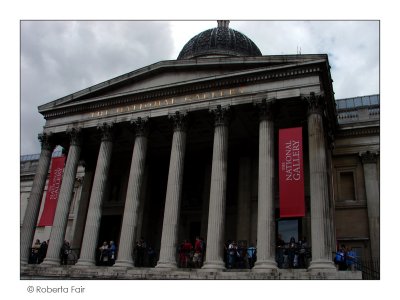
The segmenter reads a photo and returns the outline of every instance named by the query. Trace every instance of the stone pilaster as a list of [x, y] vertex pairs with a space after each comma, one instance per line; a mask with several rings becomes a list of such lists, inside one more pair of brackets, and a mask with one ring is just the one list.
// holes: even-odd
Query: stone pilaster
[[116, 261], [115, 266], [133, 266], [132, 254], [134, 249], [135, 236], [139, 218], [138, 213], [140, 205], [140, 198], [143, 187], [143, 179], [144, 175], [147, 149], [148, 139], [148, 119], [139, 118], [132, 120], [131, 124], [135, 127], [135, 132], [136, 136], [133, 150], [127, 191], [122, 224], [117, 261]]
[[263, 100], [258, 105], [260, 119], [259, 122], [259, 157], [258, 180], [258, 200], [257, 245], [257, 261], [253, 269], [255, 271], [276, 270], [277, 266], [275, 259], [275, 230], [274, 207], [274, 134], [273, 111], [273, 102], [267, 102]]
[[331, 246], [332, 242], [332, 214], [329, 196], [328, 175], [326, 151], [326, 146], [323, 121], [324, 96], [316, 96], [313, 92], [309, 97], [305, 98], [308, 104], [308, 129], [309, 151], [310, 179], [310, 192], [311, 214], [312, 259], [309, 270], [336, 270], [332, 260], [332, 250]]
[[227, 182], [227, 169], [228, 147], [228, 127], [230, 107], [221, 107], [220, 105], [215, 109], [210, 110], [214, 115], [215, 120], [213, 152], [211, 177], [210, 198], [208, 223], [207, 240], [207, 247], [206, 260], [202, 268], [207, 270], [216, 270], [225, 268], [223, 260], [224, 229], [225, 223], [226, 190]]
[[186, 143], [186, 130], [185, 125], [186, 117], [186, 113], [177, 112], [174, 114], [169, 116], [173, 121], [174, 125], [174, 129], [171, 153], [166, 197], [162, 233], [159, 261], [156, 268], [177, 268], [176, 255], [180, 207], [183, 178], [184, 162]]
[[28, 262], [35, 232], [42, 199], [50, 164], [52, 152], [54, 147], [50, 140], [51, 134], [42, 133], [44, 134], [39, 134], [38, 138], [41, 143], [41, 151], [37, 169], [35, 175], [32, 185], [32, 189], [29, 198], [21, 229], [20, 234], [21, 241], [20, 256], [20, 260], [21, 264], [26, 264]]
[[366, 190], [367, 206], [369, 226], [370, 241], [371, 247], [371, 255], [373, 259], [380, 259], [380, 202], [379, 187], [378, 172], [377, 174], [378, 166], [377, 168], [378, 153], [367, 151], [360, 154], [361, 160], [363, 165], [365, 186]]
[[92, 190], [89, 202], [89, 206], [86, 221], [79, 261], [78, 259], [77, 266], [95, 266], [96, 251], [100, 226], [102, 209], [102, 205], [104, 198], [104, 194], [108, 178], [109, 170], [111, 161], [111, 157], [113, 145], [112, 137], [113, 125], [105, 123], [98, 126], [98, 130], [101, 130], [102, 135], [101, 139], [101, 143], [96, 166]]
[[68, 220], [69, 211], [71, 204], [76, 175], [81, 151], [81, 128], [73, 128], [66, 131], [69, 136], [70, 134], [70, 145], [66, 162], [56, 210], [53, 224], [49, 240], [49, 244], [46, 257], [43, 263], [45, 265], [60, 265], [60, 250], [63, 244]]

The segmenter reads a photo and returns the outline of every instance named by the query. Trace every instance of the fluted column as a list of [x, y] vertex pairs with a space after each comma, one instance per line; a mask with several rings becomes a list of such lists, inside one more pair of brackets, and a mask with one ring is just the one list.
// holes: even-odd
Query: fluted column
[[71, 204], [76, 175], [81, 151], [81, 139], [80, 128], [74, 128], [67, 130], [67, 135], [69, 133], [71, 140], [65, 167], [57, 205], [53, 224], [50, 235], [48, 248], [46, 257], [43, 264], [52, 265], [60, 265], [60, 250], [63, 244], [67, 225], [69, 212]]
[[225, 268], [223, 260], [223, 244], [225, 220], [226, 193], [227, 173], [228, 143], [228, 133], [229, 107], [224, 107], [218, 106], [217, 108], [211, 110], [215, 118], [214, 139], [212, 165], [211, 177], [210, 198], [207, 237], [207, 249], [206, 260], [202, 269], [207, 269], [216, 270]]
[[79, 261], [75, 264], [78, 266], [95, 266], [96, 251], [102, 211], [102, 205], [107, 182], [113, 145], [112, 136], [113, 125], [111, 124], [103, 123], [97, 127], [102, 132], [101, 143], [97, 161], [93, 184], [86, 221]]
[[259, 157], [258, 180], [258, 207], [257, 240], [257, 260], [255, 265], [253, 271], [264, 270], [273, 270], [277, 268], [275, 260], [275, 230], [274, 207], [274, 129], [272, 109], [273, 103], [263, 100], [258, 106], [260, 119], [259, 124]]
[[20, 260], [21, 264], [26, 264], [28, 262], [34, 236], [44, 190], [49, 168], [52, 153], [54, 146], [50, 141], [51, 134], [42, 133], [44, 134], [39, 134], [38, 138], [41, 143], [41, 152], [38, 165], [32, 185], [32, 189], [29, 198], [23, 221], [20, 233], [21, 242], [20, 255]]
[[133, 261], [132, 256], [134, 244], [136, 239], [135, 235], [139, 217], [138, 212], [140, 205], [140, 198], [141, 194], [144, 174], [148, 140], [147, 136], [148, 130], [147, 131], [148, 118], [145, 119], [141, 118], [137, 118], [131, 122], [134, 126], [136, 135], [132, 157], [127, 191], [124, 210], [117, 260], [114, 266], [133, 266]]
[[308, 129], [309, 151], [310, 181], [311, 224], [312, 250], [312, 259], [309, 269], [311, 270], [315, 269], [336, 270], [332, 260], [331, 238], [332, 220], [331, 206], [329, 197], [328, 176], [326, 150], [326, 146], [324, 134], [323, 116], [324, 100], [323, 96], [317, 96], [313, 93], [305, 99], [308, 103]]
[[175, 114], [169, 116], [173, 121], [174, 125], [174, 129], [170, 161], [164, 214], [160, 252], [160, 257], [156, 268], [177, 268], [176, 258], [177, 240], [182, 189], [185, 151], [186, 145], [186, 130], [185, 125], [186, 113], [176, 112]]
[[369, 226], [370, 239], [371, 249], [371, 255], [373, 259], [380, 259], [380, 206], [379, 183], [378, 176], [377, 169], [378, 171], [377, 165], [378, 153], [368, 152], [360, 153], [360, 155], [363, 165], [365, 186], [366, 190], [367, 206]]

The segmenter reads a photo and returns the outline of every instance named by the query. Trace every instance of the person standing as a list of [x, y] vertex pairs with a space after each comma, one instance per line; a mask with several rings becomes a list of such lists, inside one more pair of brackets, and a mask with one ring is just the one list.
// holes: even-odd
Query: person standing
[[40, 246], [38, 256], [38, 262], [39, 264], [43, 262], [44, 258], [46, 257], [47, 251], [48, 246], [46, 241], [43, 241]]
[[353, 271], [355, 270], [356, 256], [356, 254], [352, 247], [348, 248], [347, 247], [346, 257], [346, 261], [347, 269]]
[[196, 237], [194, 249], [193, 261], [194, 265], [195, 268], [199, 268], [201, 266], [202, 258], [202, 242], [199, 237]]
[[237, 249], [237, 245], [236, 241], [232, 241], [232, 242], [228, 247], [228, 269], [234, 268], [236, 263]]
[[109, 257], [108, 255], [109, 251], [109, 247], [107, 241], [104, 241], [101, 247], [99, 247], [100, 255], [99, 261], [100, 265], [107, 265], [108, 263]]
[[70, 245], [68, 241], [64, 240], [63, 246], [61, 248], [61, 264], [63, 265], [67, 265], [68, 263], [68, 258], [71, 250], [70, 249]]
[[250, 247], [247, 248], [247, 257], [250, 270], [251, 269], [253, 268], [256, 260], [256, 248], [254, 247], [254, 243], [250, 243]]
[[109, 264], [110, 266], [114, 265], [116, 258], [116, 249], [117, 251], [114, 241], [110, 241], [109, 249], [108, 250], [109, 260]]

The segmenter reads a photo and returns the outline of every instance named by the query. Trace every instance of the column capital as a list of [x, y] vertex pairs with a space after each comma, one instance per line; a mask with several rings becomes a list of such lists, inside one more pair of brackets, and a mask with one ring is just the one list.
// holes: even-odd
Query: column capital
[[67, 135], [71, 136], [70, 137], [70, 141], [71, 145], [74, 145], [79, 146], [81, 143], [82, 139], [81, 135], [82, 131], [81, 127], [71, 127], [73, 128], [68, 128], [66, 131]]
[[229, 123], [231, 115], [231, 110], [230, 105], [223, 107], [220, 105], [218, 105], [214, 108], [210, 108], [209, 112], [213, 114], [214, 118], [215, 126], [225, 126]]
[[107, 123], [105, 122], [97, 125], [97, 130], [100, 130], [101, 132], [101, 140], [104, 141], [111, 141], [113, 137], [113, 134], [114, 124], [110, 122], [111, 123]]
[[265, 98], [259, 101], [255, 101], [253, 104], [257, 107], [259, 118], [260, 121], [265, 120], [272, 120], [273, 118], [273, 112], [274, 114], [276, 100], [274, 99], [268, 100]]
[[41, 144], [41, 148], [45, 150], [50, 150], [51, 152], [55, 146], [54, 142], [53, 141], [53, 133], [51, 132], [47, 133], [43, 132], [43, 133], [38, 134], [38, 138]]
[[305, 100], [308, 106], [308, 115], [313, 114], [321, 114], [322, 116], [325, 107], [324, 96], [323, 94], [318, 94], [318, 95], [313, 92], [311, 92], [309, 96], [303, 96], [302, 99]]
[[147, 136], [149, 131], [149, 117], [139, 117], [131, 120], [130, 123], [133, 127], [135, 131], [135, 135], [138, 136]]
[[376, 163], [379, 155], [379, 153], [377, 152], [365, 151], [367, 152], [360, 152], [359, 155], [363, 164], [368, 163]]
[[174, 132], [175, 131], [185, 131], [187, 126], [187, 112], [185, 111], [175, 111], [177, 112], [168, 115], [168, 117], [173, 123]]

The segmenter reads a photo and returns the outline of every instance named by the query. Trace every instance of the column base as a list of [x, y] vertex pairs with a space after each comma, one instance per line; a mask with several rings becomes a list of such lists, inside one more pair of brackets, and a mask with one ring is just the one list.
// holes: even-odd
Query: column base
[[336, 268], [333, 262], [329, 260], [315, 260], [310, 262], [310, 267], [309, 265], [308, 271], [336, 271]]
[[133, 267], [134, 265], [133, 261], [131, 260], [117, 260], [113, 266], [114, 267]]
[[200, 270], [209, 271], [218, 271], [225, 270], [225, 264], [223, 262], [219, 261], [206, 261]]
[[252, 269], [253, 272], [258, 272], [273, 271], [277, 271], [277, 264], [275, 261], [269, 260], [265, 260], [263, 261], [256, 261], [255, 265]]
[[43, 266], [60, 266], [61, 264], [61, 263], [60, 259], [56, 258], [58, 259], [49, 258], [45, 258], [43, 262], [40, 264]]
[[76, 262], [75, 266], [80, 267], [91, 267], [96, 265], [95, 261], [86, 259], [79, 259], [77, 263]]
[[167, 262], [169, 261], [165, 262], [159, 261], [155, 267], [155, 268], [160, 269], [177, 269], [177, 265], [176, 262]]

